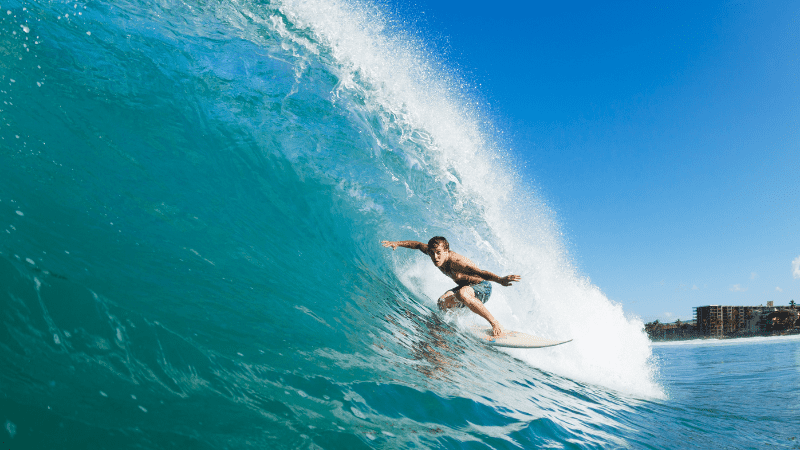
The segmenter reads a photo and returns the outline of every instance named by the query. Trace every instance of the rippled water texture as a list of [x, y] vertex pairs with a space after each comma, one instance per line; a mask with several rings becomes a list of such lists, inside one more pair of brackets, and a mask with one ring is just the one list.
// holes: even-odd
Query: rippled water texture
[[[15, 1], [3, 3], [0, 18], [0, 420], [7, 448], [209, 448], [698, 448], [753, 448], [795, 446], [798, 411], [798, 342], [793, 340], [726, 346], [650, 347], [639, 320], [631, 317], [576, 271], [564, 247], [558, 222], [546, 202], [514, 172], [490, 123], [456, 75], [390, 13], [370, 4], [290, 1], [130, 2]], [[433, 301], [452, 285], [418, 252], [381, 248], [380, 239], [426, 239], [445, 234], [453, 248], [494, 273], [520, 273], [524, 280], [510, 288], [496, 285], [488, 308], [506, 327], [572, 343], [550, 349], [497, 351], [462, 332], [475, 319], [469, 314], [439, 314]]]

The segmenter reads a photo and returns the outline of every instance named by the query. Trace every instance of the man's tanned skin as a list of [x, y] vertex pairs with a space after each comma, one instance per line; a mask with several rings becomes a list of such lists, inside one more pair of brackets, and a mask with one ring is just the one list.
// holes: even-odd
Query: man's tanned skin
[[437, 237], [430, 241], [440, 240], [433, 246], [417, 241], [382, 241], [383, 247], [390, 247], [394, 250], [398, 247], [402, 247], [419, 250], [429, 256], [436, 267], [443, 273], [455, 281], [459, 287], [447, 292], [439, 298], [438, 303], [440, 310], [456, 307], [465, 306], [485, 319], [491, 324], [494, 336], [501, 336], [505, 331], [480, 300], [475, 296], [475, 292], [471, 286], [486, 281], [492, 281], [505, 286], [510, 286], [512, 282], [520, 281], [521, 277], [517, 275], [511, 275], [500, 277], [490, 272], [479, 269], [475, 263], [461, 255], [449, 250], [449, 245], [445, 239]]

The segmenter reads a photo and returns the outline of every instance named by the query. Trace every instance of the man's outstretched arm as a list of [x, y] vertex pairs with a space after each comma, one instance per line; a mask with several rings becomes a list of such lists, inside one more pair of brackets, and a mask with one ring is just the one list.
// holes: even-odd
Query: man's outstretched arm
[[457, 262], [461, 267], [463, 272], [469, 275], [474, 275], [482, 278], [485, 280], [496, 282], [504, 286], [510, 286], [512, 282], [520, 281], [521, 277], [518, 275], [510, 275], [503, 277], [501, 277], [491, 272], [478, 268], [477, 265], [467, 258], [463, 257], [459, 257]]
[[426, 254], [428, 253], [428, 245], [424, 243], [416, 241], [383, 241], [381, 242], [384, 247], [391, 247], [394, 251], [398, 246], [412, 249], [416, 249]]
[[493, 281], [500, 284], [504, 286], [510, 286], [512, 282], [516, 282], [521, 280], [521, 277], [518, 275], [509, 275], [504, 277], [500, 277], [497, 275], [488, 271], [477, 269], [474, 273], [482, 278], [486, 280]]

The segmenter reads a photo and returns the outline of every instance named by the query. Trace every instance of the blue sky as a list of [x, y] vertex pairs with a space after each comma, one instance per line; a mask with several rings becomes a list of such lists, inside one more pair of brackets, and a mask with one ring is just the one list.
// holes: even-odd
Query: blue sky
[[457, 2], [428, 0], [394, 7], [469, 81], [479, 86], [478, 93], [488, 104], [493, 119], [508, 137], [525, 176], [558, 214], [579, 269], [612, 299], [646, 320], [690, 319], [693, 306], [712, 304], [741, 305], [800, 303], [800, 268], [793, 275], [793, 261], [800, 265], [800, 1], [748, 2], [616, 2]]

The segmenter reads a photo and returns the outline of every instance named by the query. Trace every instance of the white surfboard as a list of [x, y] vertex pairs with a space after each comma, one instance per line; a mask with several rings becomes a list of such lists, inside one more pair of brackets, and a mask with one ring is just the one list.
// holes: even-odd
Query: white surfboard
[[510, 331], [500, 337], [496, 337], [492, 335], [492, 329], [476, 326], [472, 326], [469, 331], [483, 342], [489, 345], [501, 347], [522, 348], [536, 348], [549, 347], [566, 343], [572, 341], [572, 339], [566, 340], [552, 340], [539, 337], [516, 331]]

